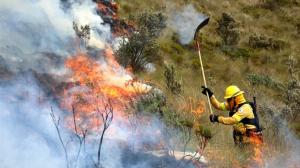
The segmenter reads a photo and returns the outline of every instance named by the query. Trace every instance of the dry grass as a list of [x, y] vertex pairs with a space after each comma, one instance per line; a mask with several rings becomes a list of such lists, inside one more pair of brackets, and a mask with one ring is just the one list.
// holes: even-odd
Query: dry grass
[[[274, 11], [258, 7], [261, 0], [231, 0], [227, 1], [221, 0], [208, 1], [190, 0], [185, 0], [161, 1], [157, 0], [149, 1], [141, 1], [135, 0], [130, 2], [124, 1], [120, 1], [121, 11], [121, 16], [127, 16], [144, 10], [155, 9], [162, 9], [166, 6], [165, 11], [180, 9], [185, 5], [192, 4], [200, 11], [210, 15], [211, 19], [209, 25], [202, 31], [204, 45], [202, 51], [204, 64], [209, 85], [213, 90], [218, 98], [222, 100], [225, 87], [231, 84], [236, 84], [242, 89], [246, 91], [248, 96], [253, 95], [260, 96], [263, 92], [269, 100], [277, 100], [271, 97], [277, 92], [266, 88], [251, 88], [246, 78], [247, 73], [263, 74], [282, 81], [287, 80], [288, 76], [287, 68], [282, 62], [290, 55], [294, 55], [296, 59], [300, 60], [300, 36], [297, 32], [296, 24], [300, 22], [300, 6], [286, 6]], [[241, 58], [233, 59], [222, 52], [219, 47], [220, 39], [215, 30], [217, 26], [216, 20], [219, 19], [223, 12], [230, 13], [239, 24], [240, 38], [239, 47], [248, 48], [248, 39], [251, 34], [259, 34], [276, 39], [280, 39], [289, 43], [291, 47], [278, 51], [259, 49], [251, 50], [250, 59], [245, 59]], [[159, 41], [161, 48], [161, 55], [164, 59], [164, 63], [176, 65], [176, 69], [179, 77], [182, 81], [184, 90], [183, 99], [187, 99], [190, 97], [206, 100], [199, 91], [203, 81], [200, 69], [193, 68], [193, 62], [198, 61], [197, 51], [189, 46], [180, 46], [181, 53], [179, 54], [174, 51], [174, 46], [178, 45], [172, 39], [173, 32], [168, 28]], [[242, 167], [249, 154], [234, 146], [232, 138], [231, 127], [218, 124], [210, 125], [207, 112], [202, 117], [203, 124], [210, 127], [213, 131], [214, 136], [209, 145], [206, 155], [209, 159], [215, 161], [210, 163], [210, 167]], [[176, 108], [181, 106], [182, 102], [181, 98], [175, 97], [166, 90], [163, 78], [163, 67], [158, 64], [157, 69], [154, 73], [145, 73], [139, 74], [139, 77], [156, 84], [160, 88], [166, 93], [169, 104]], [[285, 152], [285, 148], [284, 144], [279, 143], [280, 139], [273, 139], [271, 132], [267, 131], [265, 135], [266, 141], [269, 145], [266, 155], [269, 156], [275, 155], [277, 151]], [[265, 99], [259, 99], [260, 102]], [[216, 112], [218, 115], [222, 112]]]

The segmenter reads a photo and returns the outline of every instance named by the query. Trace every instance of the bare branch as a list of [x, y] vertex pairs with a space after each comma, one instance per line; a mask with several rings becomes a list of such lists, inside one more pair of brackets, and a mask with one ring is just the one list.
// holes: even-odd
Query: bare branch
[[52, 119], [54, 125], [56, 129], [60, 142], [63, 148], [66, 162], [66, 166], [67, 168], [71, 167], [69, 165], [69, 158], [67, 150], [67, 145], [68, 143], [65, 144], [62, 138], [59, 127], [60, 123], [60, 117], [58, 117], [58, 120], [56, 117], [53, 111], [53, 109], [51, 105], [51, 110], [50, 115]]
[[98, 112], [102, 119], [103, 123], [103, 127], [100, 138], [98, 148], [97, 167], [101, 167], [100, 158], [101, 160], [101, 151], [104, 135], [106, 131], [110, 125], [113, 119], [113, 107], [109, 98], [108, 101], [108, 102], [104, 104], [104, 110], [101, 112], [98, 107], [96, 110]]

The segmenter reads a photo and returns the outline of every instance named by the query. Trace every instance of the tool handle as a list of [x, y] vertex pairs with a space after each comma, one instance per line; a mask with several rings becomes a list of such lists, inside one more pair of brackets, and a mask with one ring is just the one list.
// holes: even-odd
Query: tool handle
[[[201, 53], [200, 50], [200, 46], [198, 41], [196, 41], [198, 49], [198, 53], [200, 62], [201, 69], [204, 82], [205, 87], [207, 88], [207, 85], [205, 75], [203, 66]], [[206, 91], [207, 99], [209, 106], [210, 114], [214, 114], [213, 113], [210, 100], [208, 93]]]

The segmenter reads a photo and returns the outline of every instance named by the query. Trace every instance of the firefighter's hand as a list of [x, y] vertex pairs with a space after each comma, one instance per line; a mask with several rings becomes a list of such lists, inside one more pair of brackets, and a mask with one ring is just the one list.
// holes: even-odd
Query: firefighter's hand
[[210, 98], [213, 94], [213, 92], [208, 88], [204, 86], [202, 86], [202, 93], [205, 95], [209, 94], [208, 95]]
[[218, 122], [218, 115], [210, 115], [209, 118], [211, 122]]

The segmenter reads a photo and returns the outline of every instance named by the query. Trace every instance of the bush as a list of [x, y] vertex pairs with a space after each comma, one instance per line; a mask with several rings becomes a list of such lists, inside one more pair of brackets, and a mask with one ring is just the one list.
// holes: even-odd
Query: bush
[[87, 44], [90, 39], [90, 33], [91, 29], [89, 25], [86, 25], [82, 26], [84, 25], [79, 26], [76, 22], [73, 22], [73, 29], [75, 32], [76, 36], [80, 39], [80, 42], [85, 48]]
[[278, 89], [282, 90], [282, 84], [272, 79], [268, 76], [253, 74], [248, 74], [247, 77], [248, 80], [252, 86], [257, 86], [261, 85], [278, 90]]
[[167, 87], [173, 94], [178, 95], [182, 93], [183, 91], [181, 86], [182, 86], [180, 82], [176, 79], [176, 74], [174, 66], [169, 66], [165, 65], [165, 69], [164, 73], [165, 81]]
[[292, 120], [296, 120], [299, 115], [300, 105], [300, 80], [299, 80], [297, 75], [299, 75], [299, 69], [295, 68], [297, 67], [297, 60], [292, 57], [288, 57], [290, 58], [286, 61], [286, 63], [288, 67], [287, 69], [289, 73], [290, 77], [290, 79], [286, 82], [277, 82], [273, 80], [268, 76], [264, 76], [253, 74], [249, 74], [247, 77], [250, 82], [251, 85], [255, 86], [262, 85], [275, 90], [275, 91], [281, 95], [282, 101], [285, 103], [286, 107], [280, 111], [283, 113], [286, 113], [286, 115], [282, 115], [286, 118], [284, 119]]
[[239, 33], [237, 29], [238, 25], [234, 19], [233, 18], [233, 17], [226, 13], [223, 13], [221, 19], [217, 21], [218, 23], [217, 32], [222, 39], [224, 44], [227, 45], [236, 45], [239, 41]]
[[136, 23], [137, 27], [135, 32], [131, 34], [128, 38], [124, 38], [117, 53], [117, 59], [120, 64], [125, 67], [130, 67], [135, 72], [139, 71], [144, 70], [146, 64], [151, 63], [159, 59], [158, 52], [158, 46], [156, 40], [160, 34], [162, 30], [166, 27], [166, 17], [160, 13], [151, 13], [145, 12], [135, 17], [130, 15], [130, 21]]
[[140, 97], [138, 101], [134, 104], [134, 107], [135, 111], [140, 112], [158, 113], [158, 112], [162, 114], [162, 106], [163, 108], [166, 104], [166, 98], [165, 96], [160, 90], [156, 89], [152, 89], [152, 91], [147, 94]]
[[246, 59], [250, 57], [250, 51], [247, 49], [243, 48], [239, 48], [227, 47], [226, 46], [222, 48], [222, 51], [227, 55], [228, 55], [233, 58], [246, 58]]
[[266, 9], [273, 10], [279, 9], [280, 7], [284, 6], [288, 6], [296, 4], [298, 4], [297, 0], [264, 0], [266, 1], [262, 3], [261, 6], [262, 7]]
[[274, 38], [269, 38], [263, 35], [251, 35], [248, 42], [249, 46], [255, 49], [259, 48], [270, 49], [276, 50], [280, 50], [289, 46], [289, 44], [284, 41], [280, 40], [272, 39]]

